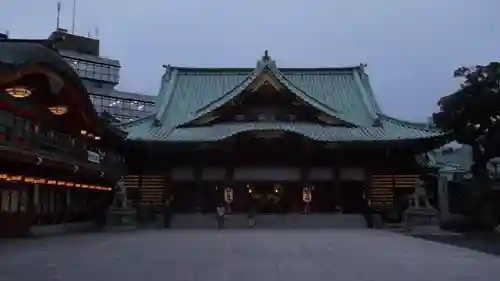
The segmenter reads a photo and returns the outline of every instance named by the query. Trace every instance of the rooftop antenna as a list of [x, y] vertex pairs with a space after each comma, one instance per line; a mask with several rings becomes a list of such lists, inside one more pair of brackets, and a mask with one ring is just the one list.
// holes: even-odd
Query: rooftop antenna
[[95, 29], [95, 36], [97, 40], [99, 37], [99, 30], [97, 26]]
[[75, 34], [75, 24], [76, 8], [76, 0], [73, 0], [73, 6], [72, 21], [72, 34]]
[[59, 0], [57, 3], [57, 15], [56, 30], [59, 30], [60, 22], [60, 15], [61, 7], [61, 3]]

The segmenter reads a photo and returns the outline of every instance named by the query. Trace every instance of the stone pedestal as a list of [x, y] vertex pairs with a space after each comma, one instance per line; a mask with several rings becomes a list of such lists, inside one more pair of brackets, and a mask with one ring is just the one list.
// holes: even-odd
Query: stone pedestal
[[441, 222], [445, 222], [449, 220], [450, 216], [449, 205], [448, 182], [453, 178], [453, 173], [448, 171], [440, 171], [439, 173], [438, 184], [438, 198], [440, 214], [440, 218]]
[[420, 226], [439, 226], [439, 211], [432, 206], [429, 201], [426, 193], [425, 186], [425, 182], [419, 181], [418, 185], [415, 189], [415, 191], [409, 198], [409, 205], [408, 209], [404, 212], [404, 220], [406, 228], [412, 228]]
[[107, 219], [107, 224], [113, 226], [128, 226], [135, 225], [136, 217], [138, 212], [133, 208], [129, 207], [127, 204], [127, 198], [126, 191], [121, 181], [117, 184], [118, 186], [114, 199], [113, 206], [108, 210]]
[[107, 223], [109, 225], [116, 226], [133, 225], [136, 223], [136, 219], [137, 213], [135, 209], [131, 208], [120, 208], [112, 207], [108, 210]]
[[405, 211], [405, 225], [410, 228], [416, 226], [427, 226], [432, 225], [439, 226], [439, 212], [435, 208], [425, 209], [410, 208]]

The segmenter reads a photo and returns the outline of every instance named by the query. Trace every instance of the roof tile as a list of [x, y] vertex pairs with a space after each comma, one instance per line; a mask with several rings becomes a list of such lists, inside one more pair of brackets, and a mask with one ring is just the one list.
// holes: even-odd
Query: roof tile
[[[156, 104], [156, 114], [140, 121], [126, 124], [123, 128], [130, 132], [129, 138], [136, 139], [174, 141], [216, 141], [240, 133], [255, 130], [283, 130], [297, 133], [318, 141], [361, 141], [398, 140], [412, 138], [426, 138], [441, 135], [436, 131], [429, 131], [425, 127], [391, 118], [383, 115], [371, 89], [368, 77], [361, 66], [336, 68], [277, 68], [273, 61], [267, 60], [258, 63], [257, 69], [225, 68], [226, 69], [168, 67], [162, 79], [162, 83]], [[182, 127], [187, 123], [226, 103], [239, 94], [264, 70], [270, 71], [278, 80], [294, 94], [319, 110], [355, 125], [354, 127], [326, 126], [308, 123], [264, 123], [224, 124], [202, 127]]]

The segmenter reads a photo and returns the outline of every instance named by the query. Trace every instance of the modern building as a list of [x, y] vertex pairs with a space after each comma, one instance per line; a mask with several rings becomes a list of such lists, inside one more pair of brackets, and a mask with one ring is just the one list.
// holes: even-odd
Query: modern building
[[124, 171], [124, 159], [120, 154], [120, 146], [126, 134], [113, 127], [97, 113], [79, 76], [65, 61], [54, 47], [60, 38], [49, 40], [34, 40], [8, 39], [4, 37], [0, 42], [0, 219], [0, 236], [20, 236], [34, 234], [56, 228], [47, 226], [92, 225], [96, 218], [102, 217], [113, 196], [112, 190]]
[[86, 87], [89, 93], [96, 110], [100, 113], [106, 112], [121, 122], [134, 120], [152, 113], [154, 105], [153, 97], [148, 95], [120, 91], [115, 89], [120, 80], [120, 61], [100, 56], [100, 42], [98, 39], [80, 36], [68, 33], [66, 30], [60, 29], [51, 34], [50, 38], [64, 37], [66, 39], [56, 44], [62, 56], [76, 71]]
[[363, 65], [351, 67], [323, 68], [279, 68], [266, 52], [254, 68], [192, 68], [168, 66], [162, 78], [154, 114], [123, 124], [120, 128], [129, 134], [126, 141], [130, 172], [126, 184], [129, 189], [136, 189], [138, 203], [160, 207], [169, 199], [176, 213], [206, 212], [213, 213], [217, 204], [226, 204], [231, 213], [245, 212], [254, 207], [260, 212], [280, 213], [323, 212], [360, 213], [369, 203], [375, 208], [389, 208], [397, 197], [411, 193], [422, 171], [416, 156], [442, 145], [442, 134], [428, 126], [396, 119], [384, 114], [378, 105]]

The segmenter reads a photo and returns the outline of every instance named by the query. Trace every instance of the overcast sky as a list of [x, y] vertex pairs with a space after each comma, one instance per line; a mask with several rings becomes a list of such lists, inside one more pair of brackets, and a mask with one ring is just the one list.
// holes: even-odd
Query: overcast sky
[[[367, 68], [375, 94], [382, 108], [387, 114], [408, 120], [423, 121], [436, 109], [436, 102], [441, 96], [451, 92], [458, 86], [452, 75], [453, 70], [460, 65], [482, 64], [500, 58], [500, 27], [498, 21], [500, 1], [494, 0], [286, 0], [77, 0], [75, 32], [81, 35], [94, 34], [97, 27], [102, 55], [120, 60], [122, 64], [120, 89], [156, 95], [162, 73], [162, 64], [189, 66], [253, 67], [266, 48], [279, 67], [309, 67], [368, 64]], [[55, 29], [57, 0], [0, 0], [0, 30], [9, 30], [10, 37], [46, 37]], [[62, 0], [61, 27], [71, 30], [73, 0]]]

